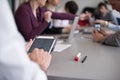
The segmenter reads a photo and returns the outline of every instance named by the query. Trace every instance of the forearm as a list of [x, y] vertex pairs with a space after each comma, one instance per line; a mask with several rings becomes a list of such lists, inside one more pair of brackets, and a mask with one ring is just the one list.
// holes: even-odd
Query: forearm
[[102, 43], [108, 45], [118, 47], [120, 46], [120, 31], [118, 32], [117, 33], [106, 36], [103, 40]]
[[117, 31], [115, 32], [120, 31], [120, 26], [110, 23], [108, 23], [107, 27], [111, 29], [112, 30]]
[[26, 40], [33, 39], [37, 36], [43, 33], [43, 31], [49, 26], [49, 22], [48, 24], [45, 20], [43, 23], [39, 24], [39, 26], [35, 28], [31, 29], [28, 33], [30, 33], [25, 35]]
[[68, 20], [74, 20], [74, 19], [76, 15], [65, 13], [58, 13], [52, 12], [52, 18], [55, 19]]

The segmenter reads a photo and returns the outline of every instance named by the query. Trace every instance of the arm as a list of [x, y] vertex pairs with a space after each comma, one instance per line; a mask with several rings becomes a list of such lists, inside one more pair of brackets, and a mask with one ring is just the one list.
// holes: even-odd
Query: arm
[[113, 24], [110, 22], [102, 20], [96, 20], [95, 22], [99, 23], [104, 26], [108, 27], [108, 28], [117, 32], [118, 31], [120, 31], [120, 26]]
[[120, 31], [120, 26], [113, 24], [109, 22], [107, 26], [109, 28], [112, 30], [116, 31]]
[[112, 24], [117, 24], [114, 16], [111, 11], [108, 13], [109, 17], [109, 22], [114, 23]]
[[45, 19], [43, 22], [39, 22], [39, 23], [36, 21], [32, 21], [30, 17], [31, 17], [29, 11], [24, 7], [22, 7], [18, 9], [15, 15], [16, 24], [17, 24], [19, 30], [22, 34], [26, 40], [28, 40], [32, 38], [32, 39], [36, 36], [42, 33], [47, 27], [49, 25], [47, 21], [46, 23]]
[[102, 43], [107, 45], [119, 47], [120, 45], [120, 31], [118, 32], [117, 33], [106, 36], [103, 40]]
[[[38, 65], [31, 61], [30, 60], [24, 48], [24, 41], [20, 34], [18, 32], [16, 28], [15, 22], [14, 22], [11, 11], [10, 10], [9, 6], [7, 2], [7, 0], [1, 0], [0, 3], [1, 7], [0, 8], [0, 23], [1, 21], [0, 26], [1, 26], [0, 33], [1, 31], [0, 38], [1, 38], [0, 41], [0, 80], [47, 80], [47, 78], [44, 72], [40, 69]], [[8, 17], [9, 15], [9, 19], [8, 21]], [[6, 44], [8, 45], [5, 45]]]
[[76, 15], [71, 14], [67, 13], [62, 13], [52, 12], [52, 18], [55, 19], [68, 20], [74, 20], [74, 19]]

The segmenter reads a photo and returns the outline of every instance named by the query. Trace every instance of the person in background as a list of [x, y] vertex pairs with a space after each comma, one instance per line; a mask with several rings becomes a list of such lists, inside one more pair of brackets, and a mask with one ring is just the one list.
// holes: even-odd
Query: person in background
[[[62, 20], [58, 19], [54, 19], [50, 22], [52, 22], [52, 25], [45, 30], [45, 33], [49, 34], [47, 33], [51, 34], [55, 34], [68, 33], [70, 32], [72, 26], [69, 24], [69, 20]], [[78, 10], [78, 8], [77, 4], [73, 1], [68, 1], [65, 5], [64, 9], [62, 10], [56, 11], [59, 13], [69, 13], [75, 15]], [[55, 7], [59, 5], [60, 1], [58, 0], [47, 0], [46, 6], [45, 7], [50, 10], [54, 12], [55, 12]]]
[[[32, 53], [29, 53], [29, 57], [26, 51], [25, 46], [25, 42], [23, 38], [19, 32], [18, 31], [15, 22], [13, 18], [12, 12], [9, 10], [11, 10], [7, 1], [9, 0], [0, 0], [0, 6], [1, 4], [0, 11], [0, 28], [1, 26], [0, 33], [0, 38], [1, 36], [0, 43], [0, 80], [47, 80], [46, 72], [51, 60], [51, 55], [44, 51], [45, 50], [34, 49]], [[26, 46], [27, 47], [29, 47], [29, 45]]]
[[[120, 26], [118, 25], [113, 24], [109, 22], [104, 22], [106, 23], [103, 22], [105, 25], [113, 28], [116, 30], [116, 33], [112, 34], [109, 34], [105, 31], [101, 29], [102, 30], [98, 31], [94, 30], [93, 35], [93, 37], [94, 41], [99, 42], [103, 44], [111, 46], [120, 47]], [[111, 4], [113, 8], [114, 9], [115, 9], [120, 12], [120, 2], [117, 0], [109, 0], [109, 1]]]
[[111, 11], [108, 10], [106, 4], [102, 2], [98, 4], [98, 12], [96, 13], [95, 18], [97, 23], [102, 20], [110, 22], [115, 24], [116, 22], [111, 12]]
[[80, 15], [80, 20], [78, 21], [79, 27], [83, 27], [90, 26], [93, 24], [94, 18], [94, 11], [95, 9], [94, 8], [86, 7], [85, 7]]
[[51, 18], [56, 19], [65, 19], [74, 20], [74, 18], [76, 15], [61, 13], [57, 13], [47, 10], [49, 9], [44, 8], [45, 4], [46, 4], [46, 0], [29, 0], [29, 1], [24, 3], [20, 5], [18, 9], [16, 11], [14, 17], [15, 15], [15, 20], [19, 31], [23, 36], [27, 42], [30, 39], [32, 39], [39, 35], [43, 33], [46, 28], [50, 25], [51, 19]]

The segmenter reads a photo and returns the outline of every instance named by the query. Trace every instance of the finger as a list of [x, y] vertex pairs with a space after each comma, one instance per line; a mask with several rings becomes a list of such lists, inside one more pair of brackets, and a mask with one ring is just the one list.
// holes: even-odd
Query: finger
[[93, 32], [95, 33], [99, 32], [98, 31], [94, 29]]

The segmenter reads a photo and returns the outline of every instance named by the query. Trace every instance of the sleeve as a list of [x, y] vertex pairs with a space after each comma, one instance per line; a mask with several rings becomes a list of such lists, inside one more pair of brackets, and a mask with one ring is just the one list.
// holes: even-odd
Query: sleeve
[[0, 42], [0, 80], [47, 80], [47, 78], [46, 74], [42, 71], [38, 65], [30, 60], [25, 50], [25, 43], [23, 39], [17, 30], [13, 17], [11, 10], [8, 3], [7, 4], [7, 0], [1, 0], [0, 3], [1, 7], [0, 8], [0, 28], [1, 26], [0, 33], [0, 39], [1, 37]]
[[106, 36], [102, 42], [104, 44], [111, 46], [120, 47], [120, 31], [116, 33], [111, 35]]
[[110, 22], [111, 22], [115, 24], [116, 22], [113, 15], [112, 16], [112, 11], [110, 11], [109, 14]]
[[76, 15], [71, 14], [67, 13], [62, 13], [52, 12], [52, 18], [54, 19], [67, 20], [74, 20], [74, 19]]
[[117, 31], [115, 32], [120, 31], [120, 26], [119, 25], [111, 24], [113, 23], [108, 23], [107, 27], [112, 30]]
[[44, 20], [43, 22], [39, 22], [39, 24], [36, 22], [35, 22], [38, 27], [36, 27], [32, 26], [32, 24], [29, 11], [24, 7], [22, 7], [18, 9], [15, 14], [15, 20], [19, 30], [26, 40], [28, 40], [32, 38], [32, 39], [36, 36], [40, 34], [48, 27], [49, 23], [48, 23]]
[[[2, 45], [1, 47], [0, 52], [0, 57], [1, 55], [0, 62], [1, 66], [0, 67], [0, 80], [5, 80], [3, 79], [7, 80], [11, 79], [12, 80], [47, 80], [46, 74], [42, 71], [38, 65], [30, 60], [26, 52], [25, 51], [23, 43], [19, 42], [19, 40], [14, 38], [16, 38], [16, 36], [13, 36], [11, 40], [11, 38], [9, 39], [9, 37], [5, 39], [2, 40], [5, 40], [4, 42], [7, 41], [7, 42], [7, 46], [5, 45], [2, 44], [5, 44], [6, 43], [1, 43]], [[8, 41], [6, 40], [9, 40], [10, 41]], [[5, 78], [2, 77], [4, 76]]]

